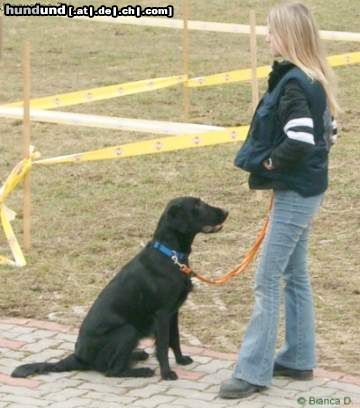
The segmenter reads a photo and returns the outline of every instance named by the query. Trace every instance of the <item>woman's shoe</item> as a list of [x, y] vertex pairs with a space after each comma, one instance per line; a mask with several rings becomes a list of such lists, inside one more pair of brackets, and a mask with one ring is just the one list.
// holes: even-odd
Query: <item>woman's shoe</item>
[[299, 370], [286, 367], [276, 363], [275, 362], [273, 372], [273, 376], [283, 376], [292, 378], [297, 380], [304, 381], [308, 381], [313, 379], [313, 370]]
[[261, 391], [267, 387], [255, 385], [249, 383], [244, 380], [233, 378], [231, 379], [222, 383], [220, 389], [219, 393], [219, 397], [225, 399], [235, 399], [248, 397], [256, 392]]

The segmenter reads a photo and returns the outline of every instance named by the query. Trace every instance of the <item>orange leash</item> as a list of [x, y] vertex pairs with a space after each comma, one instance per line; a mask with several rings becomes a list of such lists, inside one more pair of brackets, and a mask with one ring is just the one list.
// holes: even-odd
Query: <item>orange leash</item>
[[192, 275], [199, 279], [199, 280], [209, 284], [223, 284], [229, 281], [229, 280], [245, 271], [250, 265], [255, 258], [263, 240], [266, 234], [269, 223], [270, 213], [273, 203], [273, 196], [272, 196], [269, 207], [267, 216], [264, 224], [262, 228], [259, 232], [254, 243], [245, 255], [241, 263], [222, 277], [217, 279], [213, 279], [207, 278], [195, 272], [189, 267], [185, 265], [181, 265], [180, 268], [183, 273]]

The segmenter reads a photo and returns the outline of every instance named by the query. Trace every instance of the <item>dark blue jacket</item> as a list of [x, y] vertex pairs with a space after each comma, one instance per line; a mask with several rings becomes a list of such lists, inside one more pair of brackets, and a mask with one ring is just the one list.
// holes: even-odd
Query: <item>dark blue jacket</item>
[[[276, 80], [275, 86], [270, 86], [257, 108], [252, 121], [248, 135], [235, 159], [236, 166], [250, 172], [249, 183], [250, 188], [257, 189], [293, 190], [306, 197], [316, 195], [326, 191], [328, 184], [328, 155], [331, 145], [330, 141], [333, 133], [331, 117], [327, 104], [326, 92], [318, 81], [312, 81], [303, 71], [287, 62], [287, 69]], [[286, 88], [290, 83], [294, 83], [303, 94], [303, 98], [307, 104], [312, 123], [312, 143], [307, 143], [289, 138], [279, 117], [279, 103]], [[274, 170], [267, 170], [262, 163], [269, 158], [273, 160]], [[301, 132], [301, 125], [294, 129]]]

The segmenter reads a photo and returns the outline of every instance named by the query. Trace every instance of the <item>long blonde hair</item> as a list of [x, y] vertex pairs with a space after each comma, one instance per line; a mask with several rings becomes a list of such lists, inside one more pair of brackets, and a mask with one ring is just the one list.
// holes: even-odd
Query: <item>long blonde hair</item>
[[334, 117], [340, 110], [336, 96], [336, 84], [335, 77], [332, 70], [327, 61], [325, 52], [321, 43], [318, 30], [312, 15], [306, 6], [301, 3], [284, 3], [276, 6], [271, 9], [268, 16], [268, 25], [281, 57], [293, 63], [308, 75], [311, 79], [320, 81], [326, 93], [329, 107]]

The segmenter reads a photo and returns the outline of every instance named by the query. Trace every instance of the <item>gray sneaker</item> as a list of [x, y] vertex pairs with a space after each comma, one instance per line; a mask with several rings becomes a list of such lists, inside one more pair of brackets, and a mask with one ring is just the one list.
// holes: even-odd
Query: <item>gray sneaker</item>
[[233, 378], [229, 379], [231, 380], [224, 381], [221, 385], [219, 393], [219, 397], [225, 399], [236, 399], [248, 397], [256, 392], [261, 391], [267, 387], [255, 385], [249, 383], [244, 380]]

